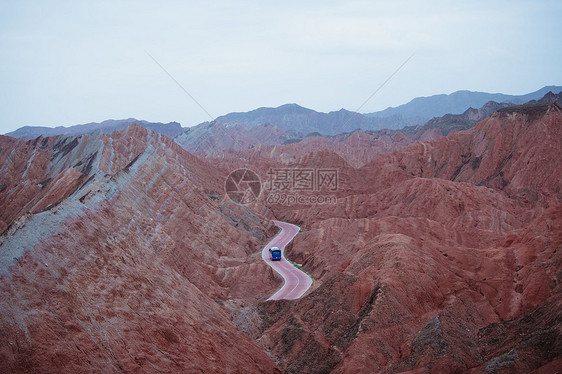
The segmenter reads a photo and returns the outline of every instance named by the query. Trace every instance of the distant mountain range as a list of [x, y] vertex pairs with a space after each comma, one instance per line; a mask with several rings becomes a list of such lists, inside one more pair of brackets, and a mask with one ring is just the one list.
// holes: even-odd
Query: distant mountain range
[[276, 108], [259, 108], [248, 112], [232, 113], [217, 118], [216, 122], [220, 123], [227, 127], [240, 126], [246, 128], [253, 128], [260, 125], [267, 124], [275, 125], [290, 136], [296, 137], [316, 132], [327, 135], [334, 135], [359, 129], [379, 130], [385, 128], [396, 128], [398, 123], [402, 126], [415, 124], [415, 121], [407, 122], [399, 115], [382, 118], [378, 117], [368, 117], [361, 114], [343, 109], [327, 113], [319, 112], [302, 107], [296, 104], [286, 104]]
[[[336, 135], [326, 134], [319, 131], [312, 131], [304, 134], [287, 125], [292, 122], [286, 119], [293, 115], [293, 124], [297, 119], [308, 125], [307, 118], [298, 117], [302, 115], [321, 114], [328, 116], [332, 114], [319, 113], [293, 104], [284, 112], [289, 114], [283, 118], [286, 122], [274, 121], [270, 119], [279, 113], [279, 108], [263, 108], [247, 113], [235, 113], [225, 116], [219, 121], [207, 122], [190, 128], [173, 140], [189, 152], [202, 152], [209, 156], [229, 150], [233, 151], [252, 149], [261, 145], [286, 145], [303, 141], [310, 142], [313, 137], [317, 149], [325, 148], [334, 149], [347, 146], [345, 142], [353, 133], [354, 138], [363, 137], [363, 143], [368, 145], [360, 160], [347, 160], [351, 163], [357, 164], [392, 147], [396, 148], [406, 146], [411, 142], [433, 140], [451, 133], [469, 129], [482, 120], [499, 110], [518, 105], [511, 103], [501, 103], [490, 101], [479, 108], [469, 108], [461, 114], [449, 114], [431, 119], [423, 125], [407, 126], [397, 130], [384, 129], [380, 130], [362, 129], [340, 132]], [[555, 94], [550, 91], [539, 100], [532, 100], [520, 106], [529, 106], [538, 104], [557, 103], [562, 105], [562, 93]], [[261, 147], [259, 152], [269, 152], [271, 148]], [[270, 123], [285, 123], [284, 129]], [[304, 127], [308, 131], [318, 128]]]
[[238, 113], [231, 113], [217, 118], [216, 121], [227, 127], [238, 126], [250, 128], [265, 124], [275, 125], [292, 137], [299, 137], [311, 133], [319, 133], [325, 135], [333, 135], [358, 129], [367, 130], [375, 130], [388, 129], [395, 130], [410, 126], [422, 125], [433, 118], [442, 116], [446, 114], [461, 114], [471, 108], [480, 108], [490, 101], [500, 103], [521, 104], [533, 100], [539, 100], [549, 92], [560, 93], [562, 86], [547, 86], [539, 90], [525, 95], [508, 95], [497, 93], [458, 91], [448, 95], [438, 95], [416, 98], [408, 103], [395, 108], [388, 108], [379, 112], [364, 114], [348, 111], [344, 109], [335, 112], [323, 113], [302, 107], [296, 104], [288, 104], [275, 108], [259, 108], [248, 112]]
[[100, 123], [95, 122], [67, 127], [59, 126], [54, 128], [42, 126], [25, 126], [4, 135], [19, 138], [27, 139], [36, 138], [40, 136], [50, 136], [59, 135], [76, 136], [88, 133], [99, 131], [103, 133], [111, 133], [117, 130], [122, 130], [132, 123], [138, 123], [146, 128], [168, 136], [172, 138], [182, 133], [184, 130], [178, 122], [162, 123], [155, 123], [142, 120], [138, 120], [134, 118], [117, 120], [107, 120]]
[[506, 102], [516, 104], [522, 104], [532, 100], [538, 100], [550, 91], [556, 94], [562, 91], [562, 86], [546, 86], [534, 92], [522, 95], [508, 95], [500, 93], [473, 92], [464, 90], [455, 92], [450, 94], [443, 94], [426, 97], [418, 97], [405, 104], [395, 107], [390, 107], [382, 111], [364, 114], [369, 117], [386, 118], [393, 116], [414, 117], [426, 118], [424, 122], [434, 117], [442, 116], [446, 114], [460, 114], [464, 112], [469, 108], [479, 108], [490, 101], [494, 101], [498, 103]]
[[[265, 132], [263, 126], [275, 126], [279, 131], [272, 142], [285, 139], [300, 138], [312, 133], [327, 135], [334, 135], [359, 129], [376, 131], [384, 129], [396, 130], [411, 126], [421, 126], [433, 118], [449, 114], [454, 115], [463, 113], [472, 108], [480, 108], [488, 102], [518, 104], [540, 99], [549, 92], [556, 94], [562, 91], [562, 86], [547, 86], [537, 91], [523, 95], [508, 95], [497, 93], [458, 91], [448, 95], [438, 95], [416, 98], [406, 104], [374, 113], [362, 114], [343, 109], [327, 113], [319, 112], [293, 104], [287, 104], [274, 108], [260, 108], [247, 112], [230, 113], [219, 117], [214, 122], [206, 122], [190, 128], [187, 132], [177, 121], [165, 124], [149, 122], [132, 118], [120, 120], [111, 120], [68, 127], [56, 127], [26, 126], [5, 135], [18, 138], [35, 138], [39, 136], [66, 135], [78, 135], [100, 131], [107, 133], [123, 129], [131, 123], [135, 122], [147, 128], [174, 138], [181, 134], [181, 143], [202, 145], [205, 141], [201, 138], [207, 130], [216, 134], [224, 132], [228, 133], [239, 131], [247, 132], [259, 128], [260, 134]], [[473, 120], [478, 116], [468, 113]], [[214, 123], [222, 125], [213, 128]]]

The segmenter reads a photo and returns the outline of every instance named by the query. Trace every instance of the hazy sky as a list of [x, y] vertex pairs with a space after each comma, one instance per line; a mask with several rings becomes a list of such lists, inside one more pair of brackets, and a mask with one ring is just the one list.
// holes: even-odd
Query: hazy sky
[[50, 1], [0, 0], [0, 134], [25, 125], [65, 126], [109, 119], [135, 118], [161, 122], [177, 121], [186, 127], [210, 119], [152, 60], [145, 51], [149, 53], [195, 97], [212, 116], [293, 102], [318, 111], [356, 110], [395, 69], [415, 51], [414, 56], [360, 112], [370, 112], [405, 103], [415, 97], [465, 90], [524, 94], [551, 84], [562, 85], [562, 1], [179, 1]]

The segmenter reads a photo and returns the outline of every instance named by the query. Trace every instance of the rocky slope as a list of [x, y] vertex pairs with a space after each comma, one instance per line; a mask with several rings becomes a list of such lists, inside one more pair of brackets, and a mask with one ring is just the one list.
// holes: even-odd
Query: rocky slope
[[197, 152], [206, 156], [216, 157], [219, 152], [223, 152], [229, 150], [236, 150], [251, 149], [260, 145], [283, 144], [290, 136], [276, 126], [267, 124], [255, 126], [257, 127], [250, 129], [239, 126], [227, 127], [218, 121], [214, 121], [210, 123], [204, 123], [190, 128], [181, 134], [175, 137], [174, 141], [189, 152]]
[[[195, 156], [168, 138], [133, 124], [120, 133], [49, 137], [26, 141], [0, 136], [0, 214], [0, 324], [0, 367], [2, 372], [157, 372], [229, 372], [345, 373], [448, 372], [497, 373], [557, 372], [562, 361], [562, 256], [562, 196], [561, 189], [562, 109], [556, 103], [502, 108], [470, 129], [445, 136], [428, 132], [420, 144], [398, 132], [379, 133], [358, 131], [332, 137], [306, 136], [302, 141], [283, 145], [244, 143], [247, 149], [213, 151], [212, 138], [200, 134], [185, 143], [200, 149]], [[338, 170], [337, 189], [297, 193], [308, 197], [320, 194], [336, 197], [325, 203], [277, 204], [267, 200], [267, 187], [258, 202], [240, 207], [223, 196], [225, 175], [239, 167], [250, 167], [265, 181], [271, 168]], [[268, 222], [274, 218], [301, 225], [303, 231], [287, 249], [288, 256], [314, 277], [313, 287], [302, 299], [293, 301], [264, 301], [282, 283], [259, 258], [260, 249], [276, 232]], [[272, 143], [289, 134], [278, 129]], [[217, 134], [230, 129], [216, 122]]]
[[[490, 101], [478, 109], [470, 108], [461, 114], [447, 114], [441, 117], [435, 117], [422, 126], [408, 126], [399, 131], [385, 130], [374, 131], [368, 130], [358, 130], [351, 132], [344, 132], [330, 137], [319, 132], [310, 133], [305, 136], [292, 130], [284, 131], [279, 126], [270, 124], [260, 125], [241, 124], [246, 114], [237, 114], [225, 119], [238, 124], [229, 126], [220, 122], [204, 123], [189, 129], [174, 139], [185, 149], [206, 158], [223, 159], [225, 151], [230, 154], [235, 153], [242, 159], [264, 158], [285, 163], [295, 163], [306, 154], [315, 150], [326, 149], [333, 150], [355, 167], [361, 167], [379, 155], [401, 149], [416, 142], [423, 142], [440, 138], [449, 134], [469, 129], [498, 110], [512, 106], [513, 104]], [[538, 103], [555, 103], [561, 95], [548, 92]], [[265, 121], [257, 114], [252, 117], [258, 123]], [[530, 102], [530, 106], [538, 102]]]
[[562, 165], [559, 161], [559, 153], [562, 148], [562, 129], [560, 116], [561, 108], [556, 104], [525, 107], [509, 107], [499, 111], [480, 123], [472, 130], [453, 134], [445, 138], [412, 146], [408, 152], [397, 152], [384, 155], [364, 167], [364, 173], [372, 175], [371, 182], [379, 184], [389, 178], [380, 178], [380, 173], [392, 173], [394, 177], [405, 178], [412, 176], [431, 178], [442, 178], [454, 181], [468, 182], [480, 186], [486, 186], [503, 191], [511, 198], [532, 206], [557, 202], [561, 197], [559, 176], [562, 171]]
[[272, 207], [277, 217], [301, 224], [304, 229], [290, 250], [290, 256], [314, 276], [316, 288], [298, 303], [262, 303], [258, 308], [271, 322], [259, 338], [285, 372], [335, 373], [380, 372], [466, 372], [525, 373], [543, 367], [542, 372], [551, 372], [561, 358], [562, 322], [560, 313], [562, 268], [562, 205], [559, 152], [562, 147], [562, 114], [557, 104], [523, 109], [511, 108], [498, 113], [468, 131], [380, 156], [359, 170], [356, 181], [365, 178], [366, 182], [340, 196], [336, 205], [282, 206]]
[[409, 135], [415, 140], [428, 140], [424, 138], [425, 133], [437, 131], [439, 135], [447, 136], [451, 133], [465, 130], [471, 128], [478, 122], [486, 118], [498, 110], [514, 105], [510, 103], [499, 103], [491, 101], [476, 109], [471, 107], [461, 114], [447, 114], [441, 117], [436, 117], [430, 120], [420, 128], [418, 127], [404, 129], [402, 130], [405, 134]]
[[[268, 267], [258, 261], [258, 246], [267, 234], [263, 216], [216, 198], [223, 193], [223, 175], [216, 169], [186, 152], [169, 139], [132, 124], [126, 130], [108, 135], [86, 135], [76, 138], [42, 138], [26, 142], [2, 136], [2, 207], [3, 232], [1, 250], [0, 308], [1, 312], [0, 365], [2, 372], [77, 372], [92, 371], [115, 372], [145, 371], [208, 372], [276, 372], [276, 366], [258, 344], [235, 328], [227, 311], [255, 298], [266, 297], [277, 285]], [[248, 283], [247, 274], [252, 274], [252, 281]]]
[[383, 131], [379, 132], [365, 131], [358, 130], [352, 133], [346, 133], [331, 137], [326, 137], [314, 134], [306, 137], [294, 143], [284, 144], [261, 144], [236, 151], [231, 149], [198, 154], [203, 157], [209, 158], [211, 162], [217, 161], [221, 164], [227, 164], [231, 161], [243, 161], [239, 164], [252, 165], [278, 163], [287, 165], [292, 164], [299, 164], [303, 158], [312, 152], [323, 150], [329, 150], [336, 153], [354, 167], [361, 167], [378, 155], [404, 148], [413, 142], [400, 132]]

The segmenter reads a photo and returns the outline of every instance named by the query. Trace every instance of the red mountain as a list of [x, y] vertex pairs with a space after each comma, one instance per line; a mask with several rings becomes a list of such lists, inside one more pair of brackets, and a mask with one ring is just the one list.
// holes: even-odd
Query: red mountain
[[[154, 371], [191, 372], [195, 371], [276, 372], [276, 366], [258, 344], [235, 328], [223, 304], [241, 305], [252, 294], [261, 277], [267, 293], [273, 291], [276, 285], [266, 265], [255, 261], [258, 257], [255, 253], [265, 235], [262, 217], [226, 202], [215, 200], [214, 196], [222, 192], [222, 177], [216, 169], [186, 152], [167, 137], [156, 134], [137, 125], [131, 125], [126, 130], [109, 135], [44, 138], [26, 142], [2, 136], [2, 186], [1, 198], [3, 223], [0, 293], [2, 311], [0, 349], [1, 372]], [[249, 273], [257, 278], [248, 284], [245, 276]]]
[[[168, 138], [135, 125], [111, 134], [49, 137], [26, 141], [0, 136], [0, 284], [1, 311], [0, 364], [1, 372], [56, 372], [107, 371], [347, 373], [442, 372], [500, 373], [556, 372], [562, 363], [561, 325], [562, 203], [561, 187], [562, 111], [557, 103], [503, 108], [470, 129], [435, 139], [429, 132], [420, 144], [398, 132], [378, 133], [360, 131], [329, 137], [310, 136], [297, 143], [281, 145], [246, 143], [254, 147], [210, 152], [212, 138], [197, 137], [202, 152], [193, 155]], [[226, 198], [223, 185], [228, 173], [242, 166], [256, 171], [264, 183], [272, 169], [338, 170], [337, 189], [297, 193], [306, 197], [320, 194], [335, 197], [324, 203], [273, 204], [266, 199], [271, 193], [263, 183], [259, 202], [241, 206]], [[260, 250], [275, 233], [270, 220], [285, 220], [303, 227], [285, 254], [313, 276], [314, 285], [302, 299], [291, 301], [265, 301], [282, 283], [260, 259]]]

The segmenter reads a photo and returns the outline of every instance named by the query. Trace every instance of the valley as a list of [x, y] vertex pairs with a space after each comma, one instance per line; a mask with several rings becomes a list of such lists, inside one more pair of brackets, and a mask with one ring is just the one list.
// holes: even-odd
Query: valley
[[[263, 122], [248, 130], [219, 123], [199, 125], [172, 138], [135, 123], [109, 133], [97, 130], [87, 134], [42, 136], [30, 139], [0, 136], [0, 312], [0, 372], [61, 372], [395, 373], [399, 372], [552, 373], [562, 366], [562, 185], [562, 110], [556, 99], [524, 105], [498, 105], [430, 121], [423, 126], [399, 130], [354, 130], [331, 135], [313, 134], [291, 141], [286, 128]], [[256, 201], [241, 205], [227, 197], [225, 179], [237, 168], [249, 168], [261, 178], [261, 191]], [[279, 276], [267, 261], [269, 247], [283, 247], [283, 255], [306, 273], [285, 261], [286, 266], [311, 282], [294, 294], [278, 294], [290, 276]], [[266, 199], [272, 193], [334, 196], [324, 203], [272, 203]], [[333, 184], [320, 184], [320, 172], [334, 172]], [[271, 181], [272, 175], [286, 175], [288, 179]]]

